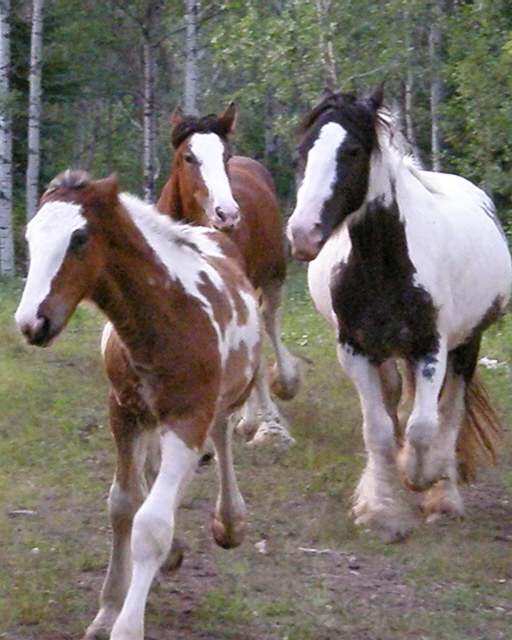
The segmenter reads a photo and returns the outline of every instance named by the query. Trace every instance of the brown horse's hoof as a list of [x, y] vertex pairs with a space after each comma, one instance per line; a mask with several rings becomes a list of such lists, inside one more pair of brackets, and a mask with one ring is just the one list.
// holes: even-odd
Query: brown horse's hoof
[[240, 520], [227, 526], [222, 522], [218, 516], [214, 515], [212, 518], [210, 526], [212, 534], [217, 545], [225, 549], [230, 549], [239, 546], [244, 540], [246, 533], [246, 527], [245, 522]]

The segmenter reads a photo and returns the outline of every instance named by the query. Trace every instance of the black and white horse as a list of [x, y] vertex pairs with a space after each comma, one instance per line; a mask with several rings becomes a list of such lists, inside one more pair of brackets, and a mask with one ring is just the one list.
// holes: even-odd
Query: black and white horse
[[[389, 540], [401, 539], [409, 533], [416, 520], [411, 493], [403, 487], [422, 493], [422, 506], [426, 520], [464, 513], [457, 481], [474, 477], [476, 463], [494, 454], [494, 437], [500, 423], [475, 372], [482, 332], [504, 312], [510, 295], [511, 263], [508, 247], [491, 201], [483, 191], [462, 177], [420, 170], [398, 147], [399, 135], [389, 111], [384, 107], [381, 87], [366, 99], [349, 94], [333, 94], [324, 98], [306, 118], [299, 148], [301, 180], [295, 209], [288, 223], [287, 233], [295, 258], [311, 261], [308, 271], [309, 290], [316, 307], [336, 331], [338, 360], [357, 388], [361, 404], [367, 464], [356, 490], [354, 510], [358, 522], [379, 531]], [[392, 396], [400, 393], [400, 376], [394, 362], [402, 362], [409, 407], [398, 407]]]

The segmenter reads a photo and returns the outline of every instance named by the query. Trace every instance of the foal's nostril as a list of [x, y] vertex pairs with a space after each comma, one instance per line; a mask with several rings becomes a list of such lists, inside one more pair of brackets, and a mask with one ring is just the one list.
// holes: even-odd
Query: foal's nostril
[[218, 206], [215, 208], [215, 212], [220, 221], [223, 222], [226, 220], [226, 215], [225, 213], [220, 206]]
[[50, 340], [51, 334], [51, 325], [50, 320], [45, 316], [39, 315], [35, 324], [27, 325], [20, 328], [28, 343], [32, 345], [44, 345]]

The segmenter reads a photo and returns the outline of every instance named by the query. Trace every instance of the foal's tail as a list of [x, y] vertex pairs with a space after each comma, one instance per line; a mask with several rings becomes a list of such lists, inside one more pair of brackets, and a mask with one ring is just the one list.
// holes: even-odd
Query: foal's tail
[[465, 396], [465, 411], [457, 442], [457, 454], [459, 477], [464, 482], [470, 482], [476, 480], [478, 467], [484, 465], [495, 464], [497, 448], [502, 436], [502, 424], [499, 416], [492, 404], [490, 397], [482, 379], [475, 372], [466, 387]]

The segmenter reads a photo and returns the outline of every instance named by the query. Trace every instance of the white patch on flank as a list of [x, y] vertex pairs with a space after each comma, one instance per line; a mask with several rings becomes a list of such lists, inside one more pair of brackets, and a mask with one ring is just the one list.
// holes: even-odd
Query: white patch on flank
[[[228, 296], [233, 309], [234, 304], [220, 274], [202, 255], [225, 257], [210, 229], [183, 224], [159, 213], [154, 206], [145, 203], [133, 195], [122, 193], [119, 198], [155, 253], [166, 267], [171, 278], [179, 282], [189, 294], [198, 299], [207, 313], [217, 333], [222, 362], [225, 362], [230, 350], [239, 346], [242, 342], [246, 342], [251, 349], [256, 343], [258, 333], [251, 322], [241, 328], [236, 325], [236, 316], [233, 320], [233, 326], [227, 330], [223, 339], [215, 318], [214, 311], [209, 301], [199, 288], [205, 274], [216, 289]], [[250, 309], [250, 319], [256, 318], [253, 322], [258, 322], [257, 306], [254, 296], [248, 292], [237, 291]]]
[[216, 207], [220, 207], [223, 211], [228, 212], [239, 208], [233, 197], [228, 177], [225, 169], [224, 160], [224, 146], [218, 135], [211, 133], [196, 133], [191, 136], [190, 141], [190, 148], [199, 164], [199, 169], [205, 185], [208, 191], [210, 201], [208, 204], [211, 209], [211, 213], [214, 213]]
[[[306, 216], [311, 220], [318, 221], [324, 204], [332, 195], [337, 176], [337, 151], [347, 135], [345, 129], [337, 123], [329, 122], [321, 128], [319, 135], [308, 154], [304, 177], [297, 194], [297, 204], [293, 216]], [[305, 217], [301, 223], [304, 224]]]
[[58, 201], [54, 201], [44, 204], [27, 226], [26, 235], [29, 249], [30, 261], [29, 274], [20, 303], [15, 315], [16, 323], [21, 324], [35, 321], [40, 304], [44, 301], [50, 291], [52, 282], [59, 270], [66, 254], [73, 232], [86, 226], [87, 222], [81, 212], [81, 206], [73, 203]]

